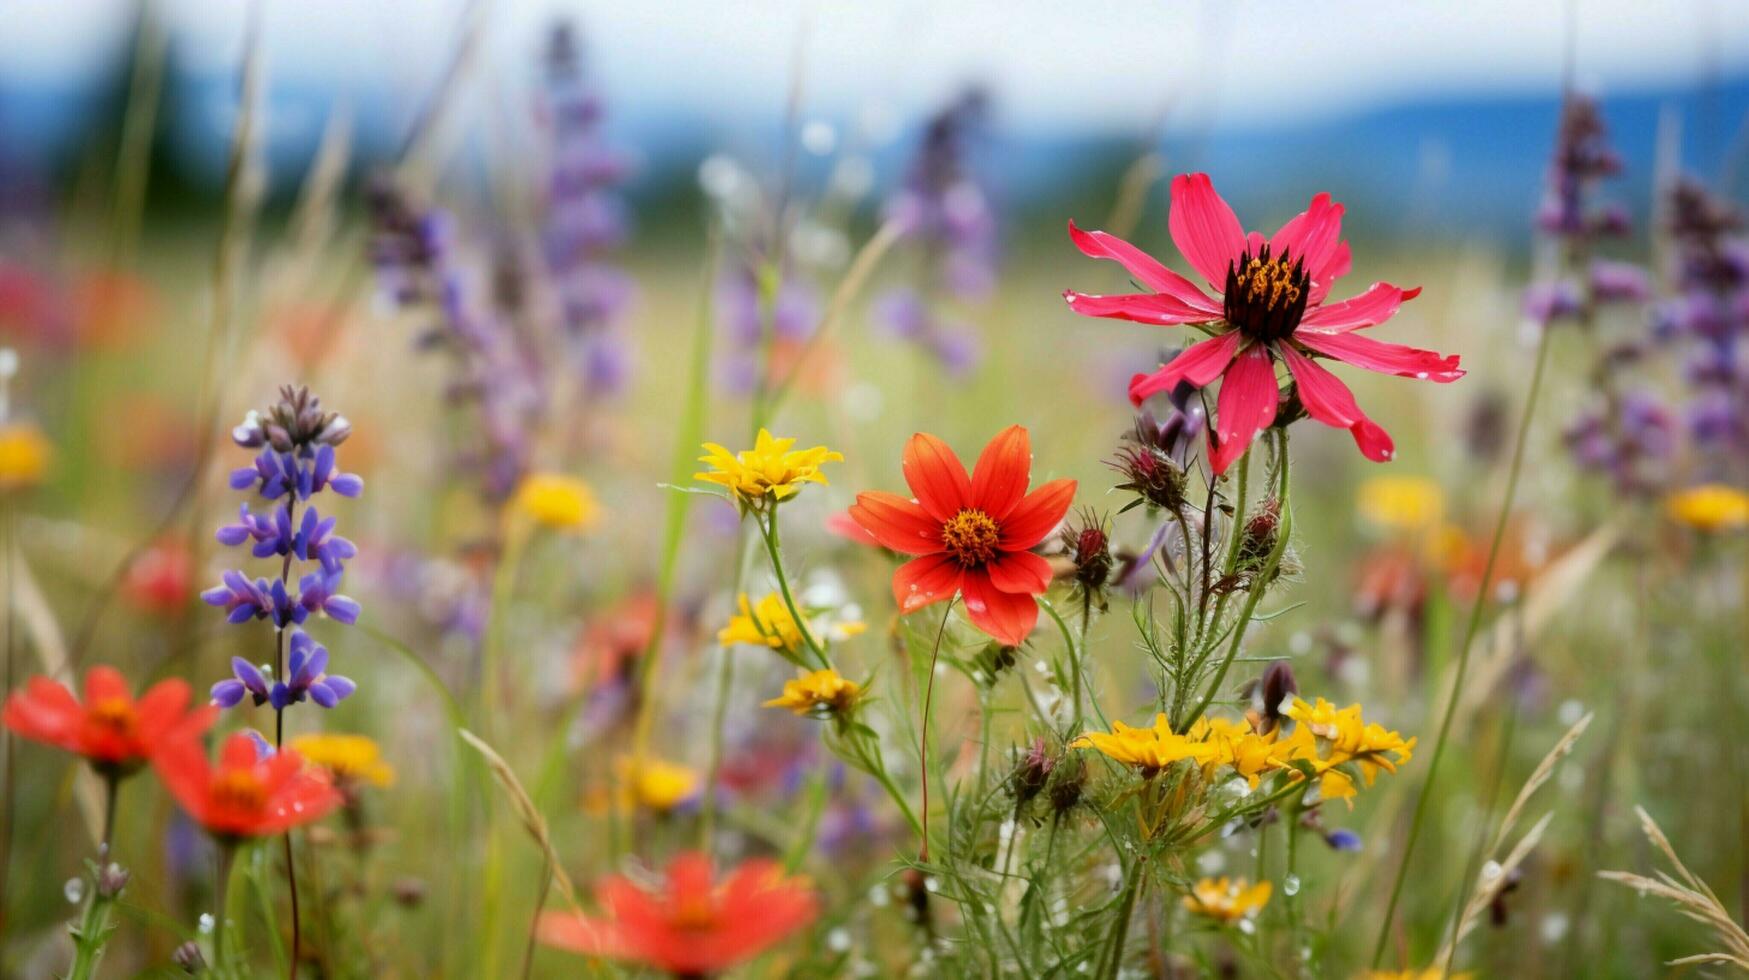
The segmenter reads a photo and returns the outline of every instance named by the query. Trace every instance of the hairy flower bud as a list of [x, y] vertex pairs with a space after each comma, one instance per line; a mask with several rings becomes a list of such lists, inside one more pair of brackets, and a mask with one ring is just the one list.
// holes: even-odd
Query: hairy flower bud
[[1012, 774], [1012, 791], [1016, 798], [1017, 804], [1022, 806], [1034, 799], [1046, 786], [1058, 760], [1048, 752], [1046, 740], [1038, 736], [1029, 750], [1019, 760]]

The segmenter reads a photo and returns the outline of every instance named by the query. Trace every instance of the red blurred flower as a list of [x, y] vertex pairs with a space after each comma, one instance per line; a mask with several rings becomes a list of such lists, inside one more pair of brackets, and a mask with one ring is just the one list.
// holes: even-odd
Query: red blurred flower
[[96, 666], [86, 673], [83, 704], [67, 687], [44, 676], [31, 677], [24, 688], [8, 696], [0, 720], [19, 736], [56, 746], [82, 756], [99, 769], [117, 777], [131, 772], [169, 741], [197, 736], [212, 726], [219, 709], [207, 704], [188, 712], [192, 692], [188, 684], [178, 678], [159, 681], [136, 702], [120, 672], [109, 666]]
[[1379, 282], [1354, 298], [1325, 304], [1333, 282], [1351, 269], [1350, 249], [1340, 238], [1343, 206], [1322, 192], [1270, 239], [1259, 232], [1246, 233], [1229, 205], [1216, 193], [1207, 174], [1178, 175], [1172, 182], [1169, 229], [1176, 247], [1207, 283], [1210, 293], [1125, 241], [1101, 232], [1083, 232], [1070, 223], [1070, 235], [1085, 255], [1116, 260], [1152, 293], [1106, 296], [1064, 292], [1070, 307], [1079, 314], [1157, 324], [1199, 324], [1213, 336], [1193, 345], [1153, 373], [1132, 378], [1129, 397], [1138, 404], [1152, 394], [1170, 391], [1182, 382], [1201, 388], [1222, 377], [1217, 424], [1209, 433], [1211, 467], [1219, 474], [1244, 453], [1255, 435], [1274, 421], [1279, 397], [1274, 361], [1282, 360], [1295, 382], [1299, 402], [1313, 419], [1350, 432], [1364, 455], [1377, 462], [1390, 459], [1395, 448], [1388, 434], [1360, 411], [1348, 387], [1314, 360], [1326, 356], [1367, 370], [1444, 383], [1463, 376], [1458, 357], [1374, 340], [1355, 331], [1381, 324], [1421, 291]]
[[144, 550], [130, 565], [122, 585], [122, 593], [135, 608], [154, 615], [175, 616], [185, 611], [193, 595], [193, 558], [184, 540], [176, 537], [167, 537]]
[[825, 518], [824, 524], [827, 532], [852, 543], [879, 547], [881, 542], [860, 525], [848, 511], [838, 511], [830, 514]]
[[153, 764], [160, 778], [188, 815], [218, 838], [270, 836], [319, 819], [341, 804], [341, 796], [320, 768], [308, 766], [295, 750], [264, 751], [248, 733], [234, 733], [224, 742], [217, 767], [210, 765], [205, 750], [196, 738], [173, 739], [153, 756]]
[[800, 880], [785, 877], [778, 863], [760, 860], [745, 861], [720, 883], [714, 883], [710, 858], [696, 852], [678, 855], [668, 867], [666, 891], [652, 894], [622, 876], [609, 876], [596, 890], [603, 914], [599, 917], [563, 912], [542, 913], [538, 935], [543, 943], [584, 954], [639, 963], [687, 977], [720, 972], [755, 956], [812, 921], [818, 912], [812, 890]]
[[903, 614], [961, 594], [971, 623], [1000, 642], [1016, 647], [1030, 634], [1039, 613], [1034, 596], [1047, 590], [1052, 578], [1052, 567], [1043, 557], [1029, 552], [1055, 528], [1068, 510], [1076, 489], [1075, 480], [1055, 480], [1028, 494], [1031, 454], [1027, 429], [1013, 425], [993, 438], [980, 455], [971, 478], [951, 449], [936, 436], [914, 434], [904, 450], [903, 469], [915, 501], [879, 491], [861, 493], [850, 511], [852, 518], [884, 546], [903, 554], [920, 556], [897, 569], [893, 579], [893, 592]]

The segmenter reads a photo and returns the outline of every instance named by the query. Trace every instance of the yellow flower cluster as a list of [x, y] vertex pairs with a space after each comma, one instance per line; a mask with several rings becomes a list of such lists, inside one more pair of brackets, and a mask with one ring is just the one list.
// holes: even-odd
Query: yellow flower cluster
[[1740, 529], [1749, 525], [1749, 493], [1723, 484], [1704, 484], [1672, 494], [1665, 499], [1666, 511], [1673, 520], [1707, 533], [1717, 533]]
[[1211, 763], [1217, 751], [1215, 745], [1173, 732], [1165, 714], [1157, 714], [1153, 725], [1145, 728], [1129, 726], [1120, 721], [1114, 721], [1111, 733], [1088, 732], [1069, 743], [1071, 748], [1093, 748], [1116, 761], [1139, 768], [1145, 776], [1150, 777], [1178, 761], [1192, 759], [1200, 765]]
[[698, 460], [711, 468], [695, 474], [695, 479], [722, 485], [743, 504], [756, 505], [768, 496], [776, 502], [794, 496], [805, 482], [824, 484], [828, 482], [819, 469], [826, 462], [842, 462], [842, 455], [823, 446], [793, 451], [794, 438], [773, 438], [767, 430], [760, 428], [754, 448], [736, 454], [716, 443], [704, 443], [706, 454]]
[[23, 489], [40, 484], [47, 472], [52, 453], [52, 448], [37, 426], [20, 422], [0, 425], [0, 491]]
[[522, 480], [511, 503], [515, 512], [542, 526], [565, 531], [582, 531], [592, 527], [600, 520], [600, 507], [591, 488], [583, 480], [559, 474], [532, 474]]
[[1085, 733], [1071, 743], [1071, 747], [1092, 748], [1121, 763], [1135, 766], [1148, 778], [1179, 760], [1193, 760], [1211, 780], [1223, 767], [1243, 778], [1255, 789], [1264, 775], [1281, 769], [1300, 779], [1300, 764], [1309, 764], [1318, 777], [1323, 798], [1349, 800], [1357, 793], [1353, 778], [1342, 767], [1352, 764], [1370, 787], [1379, 771], [1394, 772], [1397, 766], [1410, 760], [1416, 740], [1364, 720], [1360, 704], [1340, 709], [1322, 698], [1311, 704], [1297, 697], [1286, 715], [1297, 723], [1289, 733], [1260, 734], [1247, 722], [1208, 717], [1197, 720], [1184, 735], [1174, 733], [1164, 714], [1158, 715], [1150, 728], [1136, 728], [1114, 721], [1112, 733]]
[[312, 763], [329, 771], [337, 781], [386, 787], [394, 782], [396, 771], [382, 758], [379, 746], [374, 740], [362, 735], [324, 733], [299, 736], [291, 740], [290, 747]]
[[803, 716], [823, 716], [841, 714], [849, 710], [861, 695], [861, 686], [841, 676], [834, 670], [829, 668], [805, 673], [785, 684], [782, 696], [764, 702], [764, 707], [781, 707]]
[[1256, 914], [1267, 904], [1272, 892], [1272, 884], [1265, 880], [1252, 885], [1244, 878], [1230, 879], [1224, 876], [1219, 878], [1204, 878], [1195, 883], [1190, 893], [1183, 898], [1184, 907], [1192, 913], [1224, 923], [1232, 923]]
[[1297, 698], [1285, 714], [1297, 723], [1291, 733], [1277, 743], [1277, 756], [1284, 766], [1298, 761], [1309, 762], [1320, 778], [1319, 791], [1324, 798], [1350, 800], [1356, 792], [1353, 779], [1338, 767], [1352, 762], [1359, 770], [1367, 787], [1372, 785], [1379, 771], [1395, 772], [1397, 766], [1411, 759], [1416, 740], [1365, 721], [1359, 703], [1340, 709], [1321, 697], [1313, 704]]

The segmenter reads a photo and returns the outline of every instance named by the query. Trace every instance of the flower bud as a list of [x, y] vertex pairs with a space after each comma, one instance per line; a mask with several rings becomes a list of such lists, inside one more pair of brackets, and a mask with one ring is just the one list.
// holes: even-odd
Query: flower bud
[[189, 975], [196, 975], [206, 971], [207, 965], [199, 945], [193, 941], [188, 941], [177, 947], [171, 955], [171, 961]]
[[106, 900], [112, 900], [118, 897], [129, 882], [130, 873], [119, 864], [111, 862], [104, 866], [96, 875], [96, 888], [98, 896]]
[[1043, 791], [1058, 761], [1048, 753], [1046, 740], [1038, 736], [1028, 752], [1020, 758], [1012, 775], [1012, 789], [1018, 805], [1025, 805]]

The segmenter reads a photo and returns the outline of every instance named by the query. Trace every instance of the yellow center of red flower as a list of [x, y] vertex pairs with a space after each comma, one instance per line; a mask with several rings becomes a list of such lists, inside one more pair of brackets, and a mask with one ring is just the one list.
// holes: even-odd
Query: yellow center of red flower
[[695, 931], [706, 931], [716, 927], [718, 920], [714, 903], [708, 895], [699, 895], [681, 899], [673, 909], [670, 918], [670, 924], [677, 929]]
[[1224, 293], [1224, 319], [1251, 338], [1267, 341], [1291, 336], [1304, 314], [1310, 290], [1310, 280], [1302, 262], [1285, 253], [1273, 259], [1266, 244], [1255, 257], [1248, 251], [1229, 265]]
[[981, 510], [967, 508], [960, 511], [941, 525], [941, 538], [948, 552], [965, 568], [980, 567], [994, 557], [1001, 530], [994, 519]]
[[92, 704], [89, 708], [88, 717], [96, 725], [117, 735], [126, 737], [134, 733], [137, 723], [137, 715], [131, 702], [120, 697], [103, 699]]
[[266, 788], [260, 779], [250, 770], [238, 769], [220, 773], [215, 780], [211, 790], [214, 801], [220, 806], [247, 812], [260, 811], [266, 804]]

